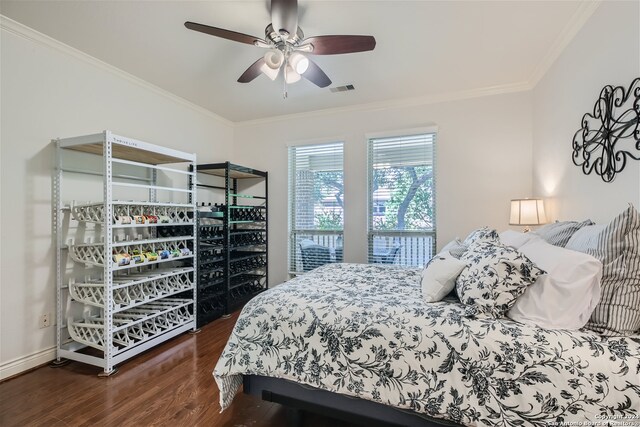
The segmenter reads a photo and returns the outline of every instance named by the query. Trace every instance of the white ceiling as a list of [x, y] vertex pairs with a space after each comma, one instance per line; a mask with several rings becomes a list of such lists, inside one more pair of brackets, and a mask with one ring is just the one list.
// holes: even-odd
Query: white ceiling
[[334, 82], [332, 86], [355, 84], [356, 91], [331, 94], [329, 88], [321, 89], [304, 80], [289, 87], [289, 99], [282, 98], [282, 80], [274, 82], [262, 75], [249, 84], [236, 83], [237, 78], [265, 51], [258, 48], [187, 30], [182, 24], [188, 20], [263, 37], [265, 27], [270, 21], [267, 1], [1, 1], [0, 13], [170, 92], [235, 122], [295, 113], [407, 98], [437, 96], [497, 86], [530, 82], [539, 64], [543, 63], [581, 9], [581, 1], [300, 1], [300, 25], [307, 36], [334, 34], [369, 34], [375, 36], [378, 44], [373, 52], [331, 56], [317, 56], [313, 58]]

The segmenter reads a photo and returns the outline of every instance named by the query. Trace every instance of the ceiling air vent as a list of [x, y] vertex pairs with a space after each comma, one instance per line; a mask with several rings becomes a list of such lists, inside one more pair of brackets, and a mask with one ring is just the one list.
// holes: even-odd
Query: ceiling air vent
[[333, 93], [339, 92], [343, 92], [355, 90], [355, 88], [353, 84], [348, 84], [348, 85], [333, 87], [330, 88], [330, 91]]

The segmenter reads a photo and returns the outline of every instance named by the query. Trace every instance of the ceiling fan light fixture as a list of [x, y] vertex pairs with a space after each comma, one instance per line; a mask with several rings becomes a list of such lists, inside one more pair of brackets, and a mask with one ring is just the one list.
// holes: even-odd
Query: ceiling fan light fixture
[[288, 62], [291, 66], [298, 74], [302, 74], [306, 72], [309, 66], [309, 60], [305, 56], [298, 52], [293, 52], [290, 57]]
[[276, 49], [272, 49], [264, 54], [265, 65], [269, 68], [274, 70], [278, 70], [282, 65], [284, 61], [284, 55], [281, 51]]
[[276, 79], [279, 74], [280, 68], [276, 68], [274, 69], [270, 67], [265, 63], [260, 67], [260, 71], [273, 81]]
[[301, 78], [300, 74], [296, 72], [296, 70], [290, 65], [292, 64], [287, 64], [285, 68], [285, 82], [288, 84], [292, 84], [298, 82]]
[[308, 58], [306, 54], [321, 55], [335, 55], [371, 51], [376, 47], [376, 41], [373, 36], [363, 35], [326, 35], [307, 37], [298, 25], [298, 0], [268, 0], [271, 7], [271, 22], [265, 27], [265, 39], [234, 31], [188, 21], [184, 24], [187, 29], [227, 40], [267, 49], [267, 54], [257, 60], [247, 68], [237, 81], [241, 83], [248, 83], [254, 80], [261, 74], [265, 74], [272, 80], [276, 80], [283, 68], [284, 95], [286, 99], [286, 88], [288, 83], [294, 83], [300, 80], [302, 75], [308, 81], [321, 88], [325, 88], [331, 84], [331, 80], [313, 60]]

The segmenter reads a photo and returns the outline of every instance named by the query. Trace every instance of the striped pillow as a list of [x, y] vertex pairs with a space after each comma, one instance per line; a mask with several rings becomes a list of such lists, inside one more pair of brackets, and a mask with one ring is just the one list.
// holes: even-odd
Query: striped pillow
[[630, 335], [640, 331], [640, 213], [632, 205], [607, 225], [587, 226], [576, 232], [567, 243], [566, 248], [589, 254], [600, 260], [603, 264], [602, 290], [601, 301], [596, 307], [586, 327], [606, 336]]
[[582, 222], [572, 221], [566, 221], [550, 223], [532, 232], [531, 234], [538, 235], [547, 242], [555, 246], [565, 247], [573, 234], [583, 227], [593, 225], [592, 220], [587, 220]]

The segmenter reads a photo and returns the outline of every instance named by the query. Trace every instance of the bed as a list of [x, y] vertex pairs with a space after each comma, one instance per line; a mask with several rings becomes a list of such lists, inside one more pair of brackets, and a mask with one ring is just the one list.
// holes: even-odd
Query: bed
[[[282, 403], [303, 406], [317, 400], [341, 413], [366, 402], [364, 408], [354, 411], [375, 414], [375, 408], [389, 408], [422, 420], [427, 425], [439, 420], [448, 425], [516, 426], [521, 425], [546, 426], [554, 423], [611, 419], [637, 420], [640, 413], [640, 336], [606, 338], [589, 331], [548, 330], [518, 323], [513, 320], [466, 317], [464, 306], [454, 299], [428, 304], [421, 298], [420, 269], [361, 264], [333, 264], [323, 266], [259, 295], [245, 306], [214, 371], [214, 377], [220, 389], [220, 403], [223, 410], [228, 407], [246, 378], [245, 392], [259, 394], [266, 398], [275, 393]], [[272, 391], [282, 386], [282, 392]]]

